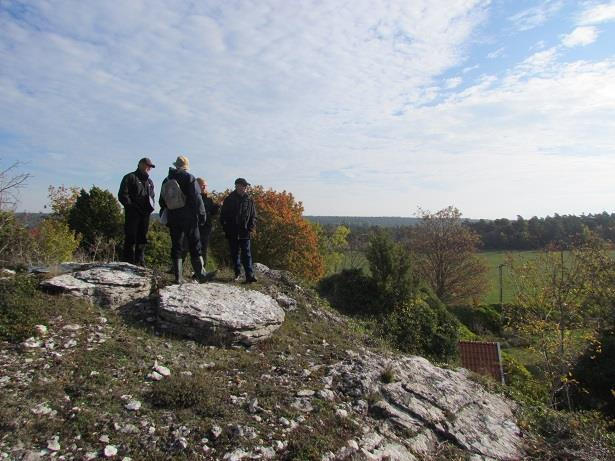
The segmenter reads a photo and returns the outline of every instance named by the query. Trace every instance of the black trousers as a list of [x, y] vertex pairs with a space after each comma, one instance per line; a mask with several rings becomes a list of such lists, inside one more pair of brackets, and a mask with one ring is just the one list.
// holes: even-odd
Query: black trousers
[[236, 236], [228, 239], [232, 265], [236, 276], [240, 274], [242, 265], [243, 265], [246, 277], [254, 275], [253, 264], [252, 266], [251, 243], [250, 239], [237, 239]]
[[142, 253], [143, 246], [147, 243], [147, 235], [149, 227], [150, 215], [149, 213], [144, 215], [131, 208], [127, 208], [125, 211], [124, 234], [124, 261], [134, 263], [135, 261], [135, 250], [134, 246], [137, 245], [138, 252]]
[[192, 257], [201, 257], [201, 243], [199, 229], [196, 219], [193, 221], [182, 221], [169, 223], [169, 227], [172, 244], [171, 249], [171, 259], [181, 259], [183, 255], [186, 242], [189, 251]]

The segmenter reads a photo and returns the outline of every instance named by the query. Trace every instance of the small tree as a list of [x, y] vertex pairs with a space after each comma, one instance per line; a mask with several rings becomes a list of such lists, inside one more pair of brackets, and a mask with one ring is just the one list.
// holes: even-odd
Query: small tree
[[28, 173], [17, 173], [16, 170], [22, 165], [21, 162], [14, 162], [9, 166], [0, 171], [0, 210], [12, 209], [17, 202], [17, 191], [26, 184], [31, 175]]
[[82, 236], [81, 247], [91, 255], [99, 255], [104, 254], [108, 256], [112, 254], [109, 248], [118, 246], [123, 234], [123, 213], [120, 205], [112, 193], [94, 186], [88, 192], [82, 189], [73, 206], [68, 213], [68, 223], [70, 228]]
[[[592, 250], [582, 247], [567, 251], [546, 251], [532, 260], [519, 261], [513, 257], [509, 257], [515, 300], [514, 304], [508, 306], [505, 312], [509, 324], [518, 335], [530, 344], [530, 348], [540, 357], [539, 368], [550, 385], [550, 398], [552, 405], [556, 406], [562, 403], [558, 397], [563, 396], [565, 405], [570, 408], [571, 404], [569, 393], [569, 371], [577, 356], [595, 337], [595, 328], [588, 327], [593, 323], [589, 321], [597, 311], [594, 304], [590, 302], [592, 291], [592, 281], [595, 277], [588, 260]], [[578, 333], [581, 328], [585, 331], [581, 337]]]
[[483, 294], [487, 286], [486, 272], [487, 268], [483, 261], [476, 256], [480, 240], [478, 235], [464, 226], [460, 211], [456, 208], [450, 206], [435, 213], [419, 209], [421, 222], [413, 228], [411, 234], [410, 247], [415, 254], [417, 269], [421, 277], [431, 288], [440, 300], [447, 304], [463, 304]]
[[393, 242], [389, 234], [382, 230], [378, 230], [370, 236], [366, 257], [369, 263], [369, 269], [387, 310], [393, 309], [411, 297], [417, 286], [417, 282], [413, 276], [410, 256], [404, 247]]
[[80, 194], [80, 189], [77, 187], [68, 187], [61, 185], [57, 187], [50, 185], [48, 188], [48, 195], [51, 207], [54, 217], [55, 217], [67, 223], [69, 219], [70, 211], [75, 204]]
[[347, 226], [343, 225], [337, 226], [330, 231], [318, 223], [312, 223], [312, 226], [318, 238], [319, 246], [319, 250], [325, 262], [327, 273], [336, 273], [340, 271], [345, 257], [345, 252], [348, 248], [348, 238], [351, 232]]
[[60, 220], [52, 218], [49, 218], [42, 221], [36, 230], [34, 234], [38, 252], [38, 258], [41, 262], [49, 264], [71, 260], [79, 245], [80, 239], [69, 227], [66, 223]]

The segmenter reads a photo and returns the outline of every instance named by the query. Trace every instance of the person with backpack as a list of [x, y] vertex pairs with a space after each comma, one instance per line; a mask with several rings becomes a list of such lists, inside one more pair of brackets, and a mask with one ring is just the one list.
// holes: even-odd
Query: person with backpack
[[123, 206], [125, 212], [124, 235], [123, 261], [145, 267], [145, 247], [147, 243], [150, 216], [155, 206], [154, 185], [148, 174], [155, 166], [149, 158], [140, 159], [136, 170], [125, 175], [121, 182], [118, 194], [118, 199]]
[[257, 281], [252, 265], [251, 246], [251, 234], [255, 228], [257, 216], [253, 198], [246, 192], [250, 184], [243, 178], [237, 178], [235, 182], [235, 190], [225, 198], [222, 205], [220, 218], [224, 233], [229, 243], [230, 254], [235, 273], [235, 282], [240, 280], [242, 264], [245, 272], [246, 283], [252, 283]]
[[201, 252], [201, 245], [199, 231], [199, 223], [204, 223], [206, 219], [206, 213], [200, 192], [200, 188], [194, 176], [188, 172], [189, 168], [189, 159], [184, 156], [178, 156], [173, 164], [176, 168], [169, 168], [169, 174], [162, 184], [159, 202], [161, 209], [161, 213], [165, 213], [172, 241], [171, 256], [176, 283], [183, 283], [183, 264], [182, 257], [184, 242], [187, 241], [194, 273], [193, 278], [201, 283], [208, 280]]

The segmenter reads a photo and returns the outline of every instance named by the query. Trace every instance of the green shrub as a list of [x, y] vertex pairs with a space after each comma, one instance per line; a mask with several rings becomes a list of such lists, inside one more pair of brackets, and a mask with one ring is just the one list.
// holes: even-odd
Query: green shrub
[[517, 399], [521, 400], [530, 404], [545, 404], [549, 402], [549, 390], [547, 384], [535, 378], [525, 366], [505, 351], [502, 351], [502, 360], [506, 383]]
[[496, 336], [501, 336], [503, 327], [503, 318], [497, 307], [493, 305], [480, 305], [476, 306], [461, 305], [448, 308], [458, 319], [462, 323], [466, 326], [473, 332], [479, 335], [483, 335], [490, 334]]
[[519, 420], [519, 424], [526, 434], [526, 459], [537, 460], [568, 460], [591, 461], [610, 461], [615, 459], [615, 434], [603, 416], [596, 412], [570, 412], [554, 410], [546, 406], [534, 405], [523, 406], [523, 410]]
[[380, 334], [386, 338], [394, 346], [404, 352], [427, 356], [439, 360], [447, 360], [457, 356], [457, 345], [459, 337], [459, 323], [456, 319], [437, 298], [423, 289], [416, 298], [398, 307], [389, 314], [383, 317]]
[[80, 237], [75, 235], [71, 230], [67, 224], [59, 220], [50, 218], [44, 220], [36, 230], [35, 237], [38, 249], [38, 257], [39, 261], [47, 264], [58, 263], [71, 260], [80, 243]]
[[154, 406], [171, 410], [190, 409], [201, 416], [210, 417], [220, 417], [225, 415], [226, 400], [227, 396], [225, 392], [225, 383], [218, 382], [213, 376], [200, 372], [191, 376], [175, 375], [154, 383], [149, 396], [149, 400]]
[[171, 240], [169, 231], [167, 227], [158, 222], [152, 222], [148, 234], [148, 243], [145, 254], [146, 264], [148, 267], [160, 270], [165, 271], [170, 267], [171, 261], [170, 253], [171, 247]]
[[362, 269], [346, 269], [338, 273], [322, 279], [319, 283], [317, 288], [321, 296], [328, 300], [332, 306], [341, 311], [350, 314], [356, 314], [363, 315], [376, 312], [381, 309], [378, 289], [373, 279], [363, 274]]
[[411, 259], [406, 249], [393, 241], [389, 234], [381, 230], [370, 235], [369, 245], [366, 254], [372, 279], [376, 286], [384, 309], [389, 310], [413, 297], [419, 283], [413, 275], [410, 263]]
[[88, 193], [82, 189], [68, 215], [68, 221], [70, 228], [82, 236], [81, 247], [91, 256], [95, 258], [111, 259], [115, 256], [114, 251], [121, 241], [123, 236], [123, 225], [124, 221], [122, 209], [119, 203], [111, 192], [93, 186]]
[[601, 332], [597, 342], [591, 346], [579, 359], [572, 371], [572, 377], [576, 383], [573, 389], [573, 400], [580, 408], [599, 410], [609, 417], [615, 418], [615, 327]]
[[34, 239], [27, 229], [17, 221], [14, 212], [0, 210], [0, 264], [4, 266], [21, 266], [32, 262], [36, 257], [36, 247]]
[[66, 322], [77, 321], [83, 322], [88, 316], [94, 317], [94, 309], [84, 301], [69, 297], [61, 296], [52, 296], [41, 292], [38, 288], [38, 280], [31, 276], [18, 275], [14, 279], [0, 282], [0, 339], [12, 342], [19, 342], [34, 335], [34, 326], [38, 324], [45, 324], [52, 318], [62, 316]]

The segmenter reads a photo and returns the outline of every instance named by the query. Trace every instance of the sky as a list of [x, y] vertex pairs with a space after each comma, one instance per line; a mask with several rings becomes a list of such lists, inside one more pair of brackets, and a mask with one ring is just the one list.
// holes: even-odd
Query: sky
[[0, 0], [0, 167], [16, 162], [33, 177], [20, 193], [19, 211], [45, 211], [48, 186], [104, 187], [116, 194], [122, 176], [135, 169], [139, 158], [149, 156], [157, 166], [151, 173], [157, 189], [178, 154], [189, 157], [193, 175], [206, 177], [212, 190], [231, 188], [236, 177], [279, 191], [291, 191], [309, 215], [380, 216], [414, 216], [419, 208], [435, 211], [454, 204], [467, 218], [523, 217], [615, 211], [615, 1], [435, 0], [230, 0], [24, 1]]

